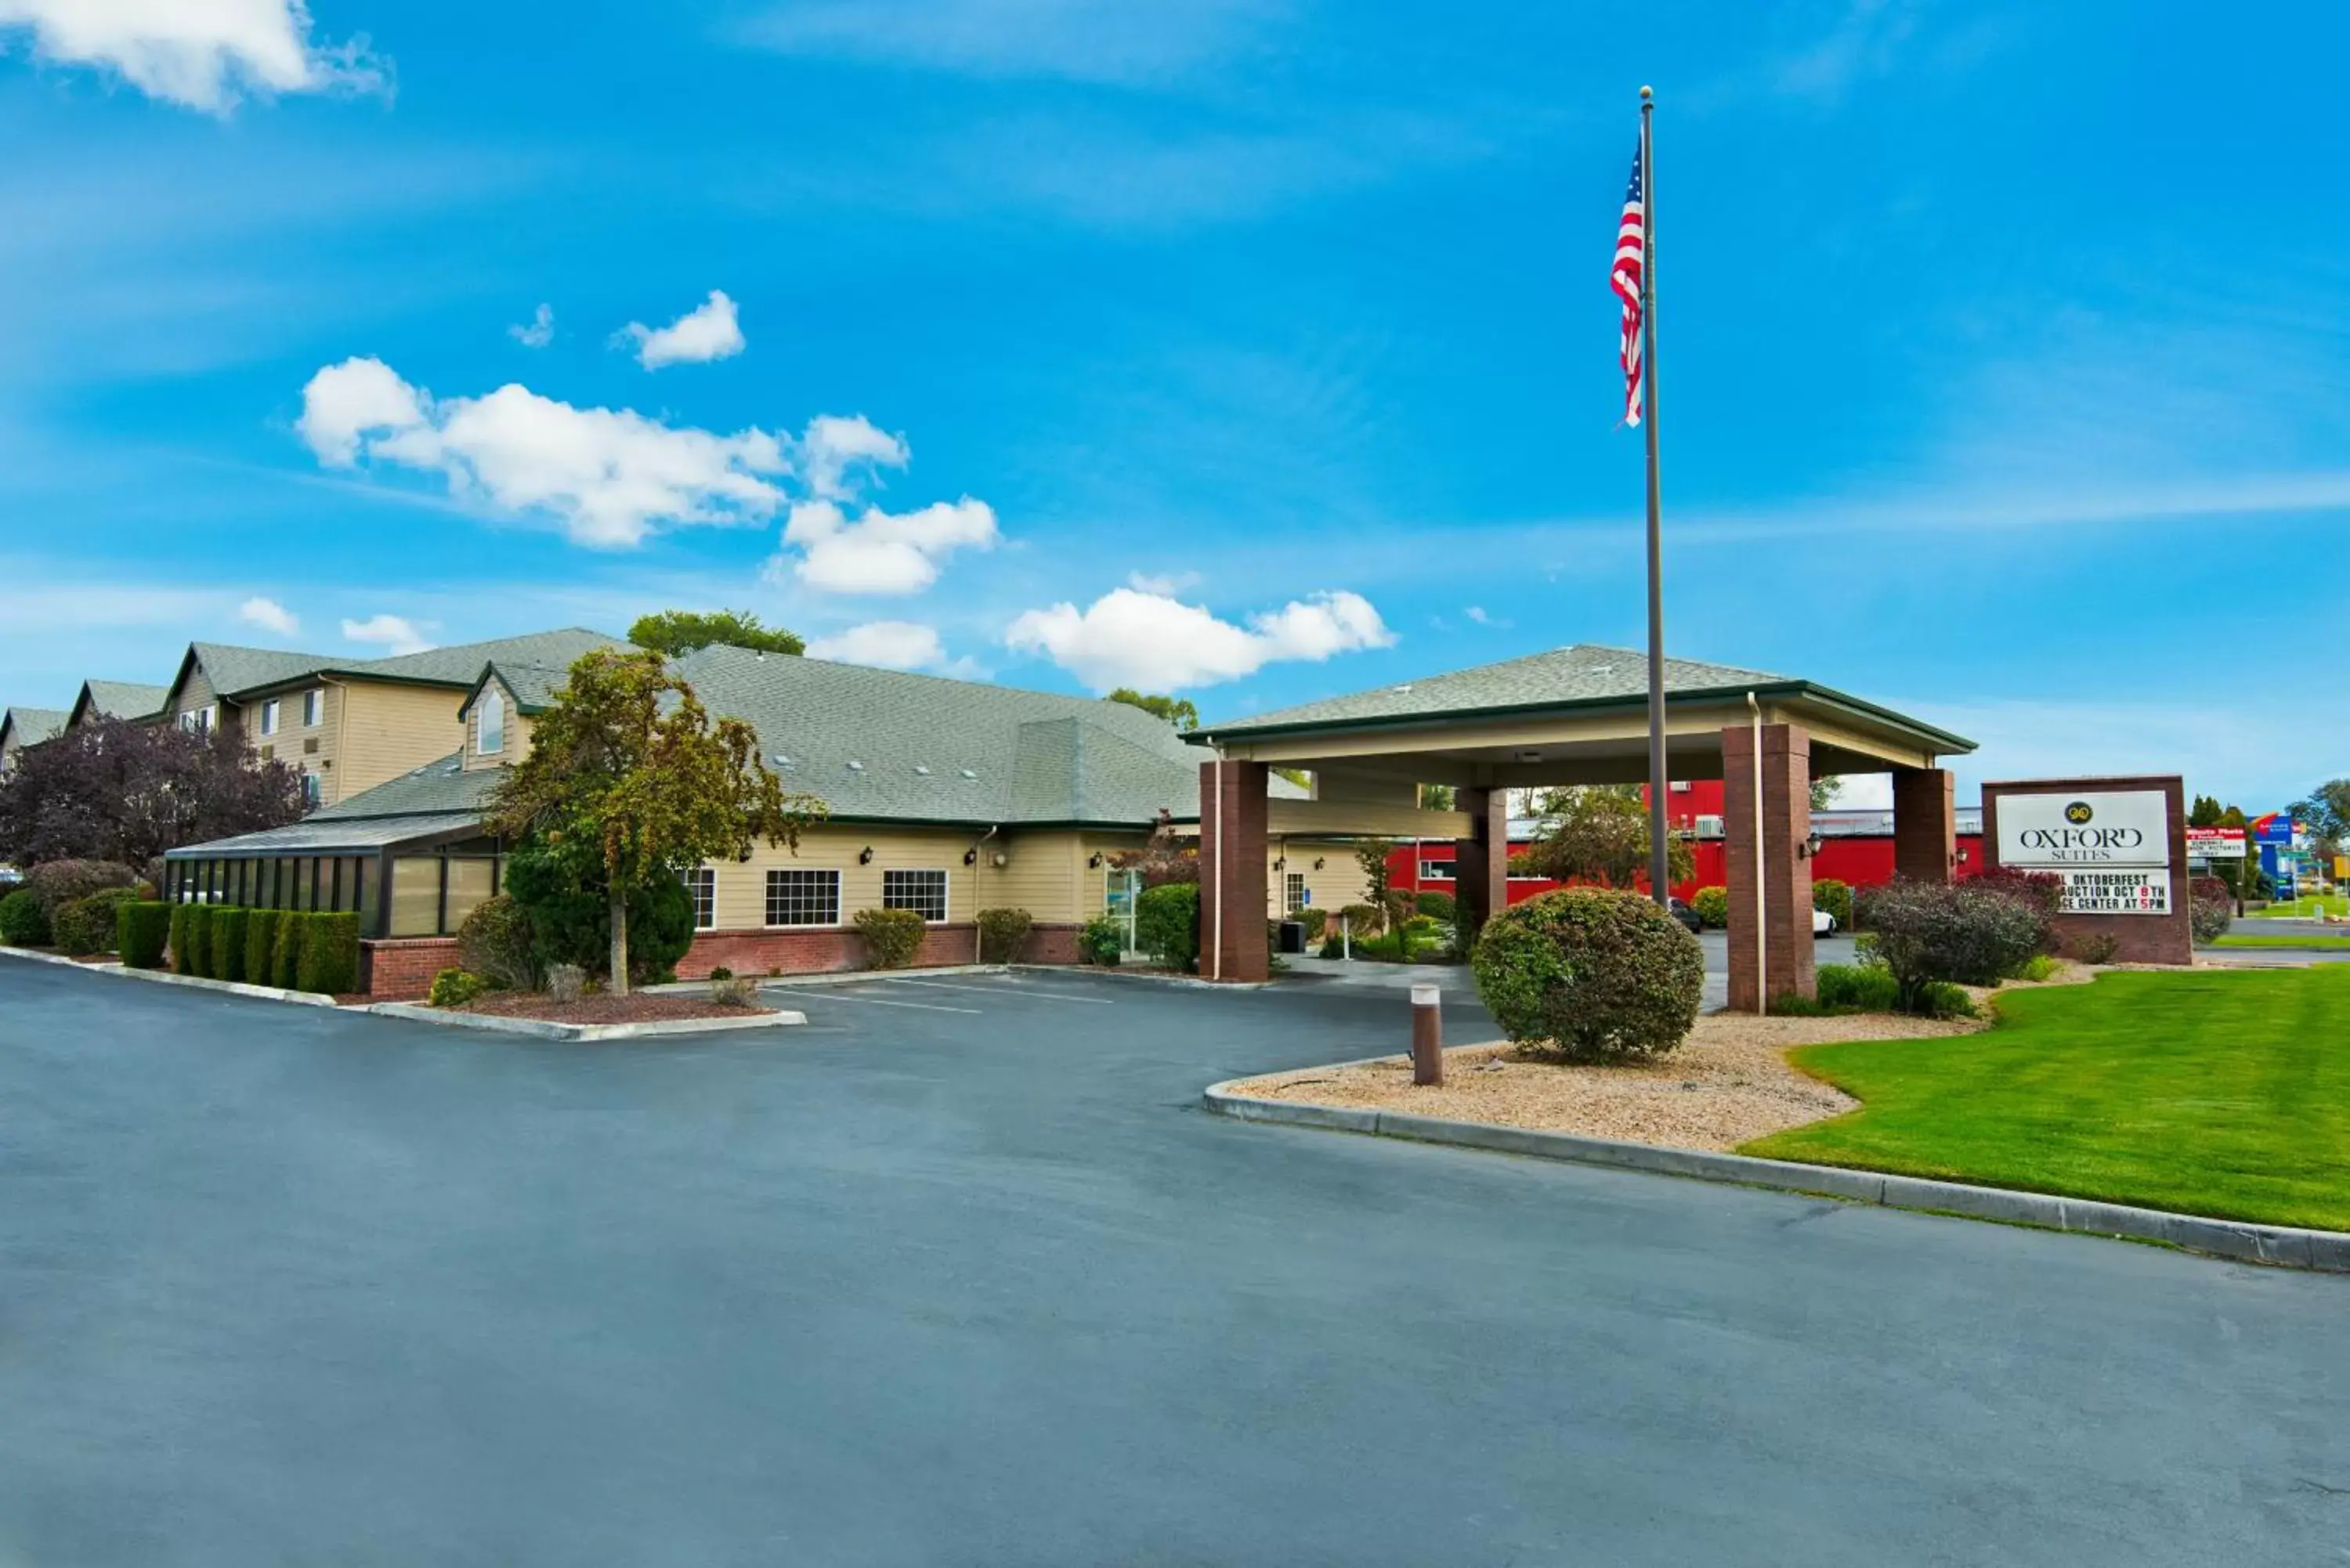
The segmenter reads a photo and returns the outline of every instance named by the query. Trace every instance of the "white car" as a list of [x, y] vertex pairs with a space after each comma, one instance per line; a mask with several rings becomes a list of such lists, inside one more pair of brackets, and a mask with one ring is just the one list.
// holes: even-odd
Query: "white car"
[[1827, 910], [1815, 908], [1813, 912], [1813, 927], [1814, 936], [1832, 935], [1839, 929], [1839, 924], [1833, 913]]

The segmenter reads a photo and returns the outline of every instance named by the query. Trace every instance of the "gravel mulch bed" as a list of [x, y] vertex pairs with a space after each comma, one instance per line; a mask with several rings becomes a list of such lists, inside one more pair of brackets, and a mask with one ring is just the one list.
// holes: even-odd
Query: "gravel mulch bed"
[[1231, 1091], [1253, 1097], [1365, 1107], [1694, 1149], [1728, 1151], [1751, 1139], [1856, 1109], [1858, 1101], [1792, 1068], [1783, 1054], [1794, 1046], [1843, 1040], [1949, 1037], [1981, 1030], [1984, 1021], [1940, 1021], [1890, 1014], [1777, 1018], [1721, 1012], [1701, 1017], [1684, 1045], [1661, 1060], [1627, 1066], [1570, 1065], [1502, 1043], [1448, 1050], [1446, 1085], [1437, 1089], [1412, 1085], [1408, 1057], [1398, 1056], [1358, 1066], [1310, 1068], [1232, 1084]]
[[494, 992], [484, 995], [457, 1012], [581, 1024], [637, 1023], [693, 1019], [737, 1018], [775, 1010], [722, 1004], [696, 996], [632, 992], [625, 997], [598, 993], [565, 1004], [539, 993]]

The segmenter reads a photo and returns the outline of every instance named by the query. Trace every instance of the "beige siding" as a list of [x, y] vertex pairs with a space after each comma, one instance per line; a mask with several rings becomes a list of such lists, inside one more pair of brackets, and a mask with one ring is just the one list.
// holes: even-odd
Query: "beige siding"
[[[1040, 924], [1076, 923], [1102, 910], [1105, 870], [1085, 865], [1091, 853], [1138, 846], [1144, 836], [1081, 835], [1068, 830], [997, 836], [980, 846], [981, 830], [902, 828], [832, 824], [804, 834], [798, 853], [759, 845], [749, 862], [715, 865], [715, 923], [720, 929], [757, 929], [765, 926], [765, 871], [779, 867], [832, 868], [841, 873], [841, 919], [846, 925], [858, 909], [880, 906], [886, 869], [941, 869], [948, 873], [949, 919], [958, 924], [972, 921], [981, 908], [1022, 907]], [[1006, 846], [1007, 865], [998, 868], [991, 863], [998, 846]], [[982, 863], [966, 867], [962, 856], [977, 844]], [[868, 846], [875, 851], [871, 864], [859, 865], [858, 856]]]
[[[1368, 886], [1350, 842], [1300, 839], [1274, 839], [1268, 846], [1268, 912], [1275, 918], [1284, 913], [1284, 877], [1290, 874], [1302, 875], [1311, 894], [1310, 907], [1335, 911], [1347, 904], [1365, 901]], [[1276, 867], [1275, 862], [1284, 860], [1286, 866]]]
[[504, 703], [504, 732], [503, 747], [497, 752], [485, 753], [481, 750], [481, 704], [477, 700], [463, 720], [464, 736], [463, 765], [467, 770], [510, 765], [520, 762], [528, 753], [532, 722], [520, 712], [512, 692], [502, 681], [493, 681]]
[[[176, 724], [182, 715], [194, 712], [216, 702], [215, 691], [200, 663], [192, 669], [177, 697], [172, 703], [169, 721]], [[232, 704], [221, 702], [219, 719], [224, 723], [233, 722]]]
[[321, 730], [331, 738], [322, 743], [322, 755], [330, 758], [328, 800], [345, 799], [461, 750], [465, 735], [456, 714], [464, 694], [455, 690], [353, 680], [328, 684], [328, 722]]

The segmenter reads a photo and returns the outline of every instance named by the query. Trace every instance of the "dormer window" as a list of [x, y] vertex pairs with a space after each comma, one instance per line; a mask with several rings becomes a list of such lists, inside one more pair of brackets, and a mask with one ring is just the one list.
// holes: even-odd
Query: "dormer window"
[[505, 728], [505, 709], [502, 694], [494, 685], [485, 689], [478, 709], [478, 751], [484, 754], [495, 754], [503, 752]]

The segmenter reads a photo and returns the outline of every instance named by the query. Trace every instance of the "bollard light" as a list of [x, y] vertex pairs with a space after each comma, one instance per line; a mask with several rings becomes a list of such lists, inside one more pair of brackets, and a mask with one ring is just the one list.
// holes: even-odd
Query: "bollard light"
[[1412, 1017], [1412, 1037], [1413, 1084], [1421, 1086], [1442, 1086], [1444, 1067], [1442, 1053], [1440, 988], [1434, 984], [1414, 984], [1409, 988]]

